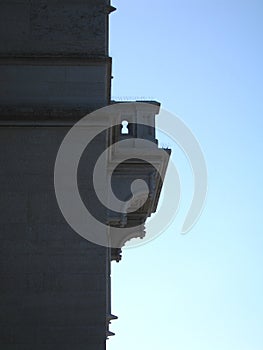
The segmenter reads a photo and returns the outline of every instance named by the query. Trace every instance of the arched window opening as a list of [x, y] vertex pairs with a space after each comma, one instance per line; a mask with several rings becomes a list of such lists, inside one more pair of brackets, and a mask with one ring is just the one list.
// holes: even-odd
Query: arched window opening
[[122, 125], [121, 132], [122, 135], [126, 135], [129, 134], [128, 123], [129, 125], [128, 121], [124, 120], [121, 125]]

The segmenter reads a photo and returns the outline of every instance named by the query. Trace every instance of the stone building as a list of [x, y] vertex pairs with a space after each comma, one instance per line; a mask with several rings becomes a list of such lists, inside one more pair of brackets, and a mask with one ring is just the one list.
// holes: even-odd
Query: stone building
[[[108, 54], [109, 15], [114, 9], [108, 0], [38, 0], [0, 0], [0, 184], [1, 188], [0, 207], [0, 348], [6, 350], [68, 350], [104, 350], [107, 337], [113, 334], [109, 330], [110, 321], [116, 318], [110, 311], [110, 266], [112, 260], [120, 261], [120, 249], [131, 236], [115, 237], [113, 248], [93, 243], [81, 237], [68, 225], [59, 208], [54, 189], [54, 167], [59, 147], [70, 128], [83, 116], [102, 107], [113, 104], [111, 100], [111, 59]], [[126, 227], [132, 222], [143, 224], [148, 216], [156, 210], [162, 183], [159, 174], [148, 165], [134, 158], [120, 165], [114, 175], [112, 183], [120, 197], [126, 198], [132, 177], [139, 175], [149, 184], [150, 192], [148, 199], [137, 211], [118, 216], [93, 204], [96, 198], [91, 195], [91, 183], [87, 180], [91, 175], [90, 165], [95, 158], [95, 154], [101, 152], [118, 139], [144, 137], [156, 143], [154, 129], [154, 118], [159, 108], [158, 103], [151, 103], [152, 109], [147, 111], [152, 121], [152, 129], [141, 130], [137, 127], [139, 111], [130, 116], [130, 135], [122, 135], [120, 129], [123, 121], [119, 115], [118, 127], [112, 128], [110, 133], [100, 135], [94, 142], [92, 154], [84, 153], [79, 166], [78, 182], [85, 203], [94, 207], [96, 212], [108, 226], [107, 234], [111, 235], [111, 227]], [[155, 160], [162, 165], [162, 173], [166, 170], [167, 163], [156, 150]], [[105, 176], [108, 177], [109, 159], [105, 163]], [[134, 149], [139, 147], [131, 142], [130, 150]], [[143, 230], [137, 234], [144, 236]]]

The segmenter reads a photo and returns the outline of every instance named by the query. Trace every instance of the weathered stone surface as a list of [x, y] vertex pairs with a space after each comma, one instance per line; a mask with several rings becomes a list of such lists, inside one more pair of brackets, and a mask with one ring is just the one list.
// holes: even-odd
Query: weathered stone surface
[[0, 60], [0, 105], [7, 108], [11, 105], [14, 109], [16, 105], [19, 114], [19, 106], [29, 106], [35, 110], [54, 107], [67, 108], [93, 107], [104, 106], [109, 103], [109, 87], [108, 83], [110, 71], [110, 61], [97, 62], [87, 61], [78, 66], [73, 61], [71, 65], [63, 63], [59, 64], [55, 62], [48, 62], [41, 64], [35, 64], [32, 60], [30, 65], [12, 61], [11, 65], [7, 60], [5, 64]]
[[84, 345], [90, 349], [105, 349], [108, 286], [107, 288], [109, 256], [106, 248], [95, 245], [82, 238], [69, 227], [59, 210], [54, 193], [53, 174], [54, 164], [58, 148], [68, 129], [64, 127], [40, 127], [0, 127], [0, 186], [1, 190], [0, 205], [0, 278], [1, 282], [0, 295], [0, 349], [64, 349], [71, 344], [71, 349], [82, 350]]
[[0, 55], [18, 55], [22, 56], [29, 55], [82, 55], [86, 56], [90, 55], [103, 56], [107, 55], [108, 20], [107, 19], [109, 2], [105, 0], [42, 0], [35, 1], [23, 0], [0, 0], [1, 9], [0, 14]]

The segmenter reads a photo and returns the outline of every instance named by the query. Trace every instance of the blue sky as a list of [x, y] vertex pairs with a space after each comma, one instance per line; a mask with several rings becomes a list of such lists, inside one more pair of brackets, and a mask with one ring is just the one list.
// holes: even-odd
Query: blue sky
[[205, 208], [198, 222], [187, 235], [180, 235], [180, 228], [190, 200], [191, 170], [179, 148], [171, 143], [173, 154], [182, 182], [182, 205], [174, 222], [159, 238], [138, 248], [124, 250], [122, 262], [112, 265], [112, 312], [120, 317], [110, 328], [117, 334], [108, 341], [108, 350], [160, 349], [179, 350], [263, 350], [263, 271], [262, 199], [263, 195], [262, 177], [263, 127], [263, 64], [263, 2], [254, 0], [246, 1], [206, 0], [123, 1], [115, 0], [112, 4], [118, 8], [111, 16], [110, 54], [113, 58], [113, 74], [112, 97], [118, 99], [154, 99], [162, 102], [162, 107], [180, 117], [192, 131], [201, 144], [206, 160], [208, 172], [208, 193]]

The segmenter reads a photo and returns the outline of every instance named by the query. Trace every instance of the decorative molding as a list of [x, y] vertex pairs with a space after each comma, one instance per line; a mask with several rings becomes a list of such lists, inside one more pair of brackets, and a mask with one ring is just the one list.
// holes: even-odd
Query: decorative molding
[[111, 57], [103, 55], [102, 56], [94, 55], [96, 56], [86, 55], [81, 55], [71, 55], [69, 56], [63, 55], [10, 55], [0, 56], [0, 65], [34, 65], [38, 66], [47, 65], [70, 65], [68, 66], [75, 65], [85, 65], [106, 63], [111, 65], [112, 61]]

